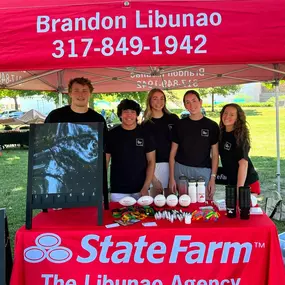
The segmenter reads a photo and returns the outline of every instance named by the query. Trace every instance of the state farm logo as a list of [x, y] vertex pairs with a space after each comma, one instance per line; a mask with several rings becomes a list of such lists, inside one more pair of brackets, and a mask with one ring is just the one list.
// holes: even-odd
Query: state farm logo
[[207, 129], [202, 129], [201, 132], [201, 136], [205, 137], [209, 137], [209, 130]]
[[168, 127], [170, 131], [171, 131], [174, 125], [175, 124], [168, 124]]
[[229, 151], [231, 148], [231, 143], [227, 142], [225, 142], [224, 147], [225, 150]]
[[[232, 241], [217, 241], [203, 242], [191, 237], [193, 235], [174, 235], [172, 239], [150, 241], [148, 235], [138, 235], [134, 240], [130, 241], [123, 240], [117, 235], [106, 235], [101, 236], [93, 234], [89, 234], [82, 237], [80, 246], [82, 255], [73, 256], [72, 251], [66, 247], [60, 246], [61, 242], [61, 238], [57, 235], [52, 233], [45, 233], [38, 236], [35, 241], [36, 246], [30, 246], [24, 250], [24, 260], [29, 263], [39, 263], [46, 259], [52, 263], [58, 264], [67, 262], [73, 258], [73, 262], [84, 264], [95, 262], [103, 264], [126, 264], [131, 263], [140, 264], [144, 262], [155, 264], [163, 263], [168, 264], [176, 264], [179, 259], [184, 260], [185, 264], [206, 264], [217, 263], [224, 264], [229, 263], [233, 264], [242, 263], [249, 263], [250, 261], [253, 248], [257, 249], [265, 249], [267, 245], [263, 242], [249, 241], [240, 242]], [[155, 247], [165, 248], [166, 249], [158, 258]], [[219, 251], [215, 250], [219, 247]]]
[[38, 263], [46, 259], [53, 263], [64, 263], [68, 261], [72, 258], [72, 251], [66, 247], [60, 246], [61, 242], [61, 238], [57, 235], [52, 233], [45, 233], [38, 236], [35, 241], [36, 246], [27, 247], [24, 251], [24, 260], [30, 263]]
[[137, 138], [136, 141], [136, 146], [138, 146], [143, 147], [144, 145], [144, 139], [140, 138]]

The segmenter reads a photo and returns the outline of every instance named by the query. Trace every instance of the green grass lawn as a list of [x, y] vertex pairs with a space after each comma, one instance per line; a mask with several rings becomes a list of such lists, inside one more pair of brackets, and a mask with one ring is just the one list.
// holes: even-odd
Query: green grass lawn
[[[27, 161], [28, 153], [27, 149], [20, 149], [18, 148], [5, 150], [0, 158], [0, 208], [7, 208], [9, 226], [12, 243], [16, 230], [25, 223], [25, 210], [26, 196], [27, 174]], [[259, 173], [261, 185], [263, 193], [267, 193], [272, 190], [276, 190], [276, 147], [275, 124], [275, 108], [247, 108], [246, 111], [251, 133], [252, 143], [251, 157], [254, 164]], [[285, 108], [280, 108], [280, 127], [281, 171], [284, 178], [285, 162]], [[217, 121], [219, 120], [218, 112], [212, 113], [208, 111], [207, 116]], [[285, 231], [285, 222], [276, 222], [279, 232]], [[285, 179], [281, 178], [281, 185], [283, 196], [285, 196]]]

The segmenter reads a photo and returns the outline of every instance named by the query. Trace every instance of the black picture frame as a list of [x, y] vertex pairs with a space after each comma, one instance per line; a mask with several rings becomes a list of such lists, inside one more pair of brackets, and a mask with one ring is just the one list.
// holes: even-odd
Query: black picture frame
[[0, 208], [0, 284], [6, 285], [10, 284], [10, 282], [12, 271], [13, 264], [11, 246], [8, 228], [8, 221], [6, 213], [6, 211], [3, 207], [1, 210]]
[[32, 124], [30, 128], [28, 167], [27, 200], [26, 203], [26, 229], [32, 229], [32, 209], [68, 208], [94, 206], [98, 207], [98, 225], [103, 225], [103, 169], [104, 165], [103, 152], [103, 123], [95, 123], [63, 123], [41, 124]]
[[2, 285], [6, 284], [6, 265], [5, 248], [5, 211], [4, 209], [0, 209], [0, 284]]

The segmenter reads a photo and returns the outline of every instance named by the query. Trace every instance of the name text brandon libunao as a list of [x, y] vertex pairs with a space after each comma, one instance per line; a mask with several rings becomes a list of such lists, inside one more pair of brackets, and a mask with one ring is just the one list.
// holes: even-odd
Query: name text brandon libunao
[[[162, 12], [158, 10], [149, 10], [143, 14], [139, 9], [134, 12], [134, 17], [128, 17], [125, 15], [103, 15], [102, 12], [95, 12], [88, 16], [80, 15], [73, 17], [69, 17], [59, 18], [48, 15], [41, 15], [37, 16], [36, 27], [36, 31], [39, 35], [50, 33], [56, 35], [52, 43], [55, 50], [52, 54], [54, 58], [59, 59], [66, 56], [70, 58], [82, 57], [86, 57], [91, 54], [97, 54], [107, 57], [115, 55], [125, 55], [137, 56], [144, 53], [150, 53], [154, 55], [172, 55], [176, 53], [195, 54], [207, 54], [207, 27], [211, 27], [219, 29], [223, 21], [222, 14], [216, 11], [212, 12], [204, 11], [197, 13], [186, 12], [182, 13], [170, 13]], [[111, 36], [101, 36], [99, 31], [114, 31], [121, 30], [120, 37], [115, 34]], [[150, 30], [147, 35], [142, 36], [141, 31], [146, 29]], [[82, 31], [88, 37], [82, 37], [78, 36]], [[56, 37], [57, 33], [61, 36]]]

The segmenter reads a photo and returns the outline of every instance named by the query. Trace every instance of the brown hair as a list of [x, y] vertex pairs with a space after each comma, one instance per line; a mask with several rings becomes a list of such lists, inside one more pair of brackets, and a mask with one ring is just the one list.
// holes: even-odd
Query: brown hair
[[164, 95], [165, 104], [162, 110], [164, 114], [165, 113], [170, 114], [169, 110], [166, 107], [166, 96], [164, 92], [161, 89], [155, 88], [151, 90], [150, 90], [147, 97], [146, 104], [146, 108], [144, 112], [144, 122], [150, 121], [152, 117], [151, 102], [150, 104], [153, 94], [154, 96], [154, 93], [158, 92]]
[[196, 96], [199, 101], [201, 101], [200, 95], [197, 91], [193, 90], [190, 90], [186, 91], [186, 92], [183, 97], [183, 102], [185, 105], [185, 98], [188, 94], [192, 94]]
[[140, 106], [136, 101], [128, 99], [123, 99], [119, 104], [117, 107], [117, 116], [119, 117], [120, 121], [122, 121], [121, 118], [122, 112], [125, 110], [133, 110], [135, 111], [137, 116], [139, 116], [141, 111], [141, 107]]
[[249, 130], [247, 126], [246, 116], [245, 113], [239, 105], [234, 103], [229, 103], [231, 104], [226, 104], [222, 109], [220, 113], [220, 125], [219, 123], [220, 131], [220, 140], [222, 140], [222, 137], [225, 130], [225, 126], [222, 121], [222, 117], [227, 107], [232, 107], [236, 109], [237, 111], [237, 119], [234, 125], [234, 135], [236, 139], [237, 146], [242, 147], [243, 149], [248, 151], [250, 148], [250, 139]]
[[73, 84], [76, 83], [81, 84], [79, 85], [84, 85], [88, 86], [88, 87], [90, 91], [90, 93], [92, 93], [94, 89], [90, 80], [86, 78], [82, 77], [77, 77], [79, 78], [74, 78], [69, 81], [68, 86], [68, 93], [71, 93], [72, 87]]

